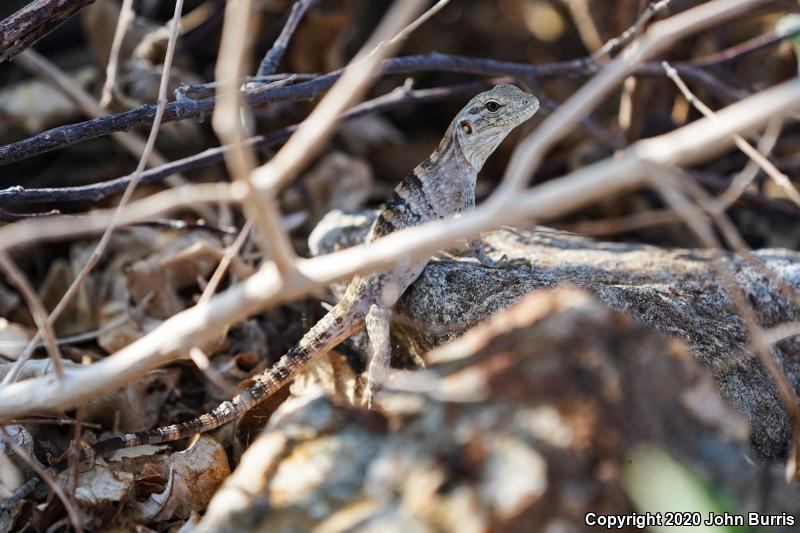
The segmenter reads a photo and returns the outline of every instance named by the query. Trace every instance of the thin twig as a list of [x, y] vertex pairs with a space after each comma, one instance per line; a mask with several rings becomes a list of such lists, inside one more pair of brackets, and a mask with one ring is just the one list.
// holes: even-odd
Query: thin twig
[[[745, 194], [747, 188], [757, 176], [759, 171], [760, 167], [754, 160], [748, 159], [747, 165], [730, 181], [730, 185], [720, 194], [716, 203], [718, 210], [725, 210], [732, 205]], [[772, 151], [778, 140], [783, 125], [783, 121], [781, 117], [776, 117], [769, 122], [765, 131], [758, 143], [757, 150], [766, 157]]]
[[634, 38], [638, 36], [646, 25], [656, 16], [660, 13], [666, 11], [671, 0], [654, 0], [646, 6], [634, 24], [627, 29], [620, 35], [608, 41], [599, 49], [592, 54], [592, 59], [597, 61], [606, 56], [611, 57], [630, 42]]
[[[220, 204], [241, 202], [245, 193], [238, 184], [218, 183], [208, 183], [169, 189], [150, 195], [146, 198], [131, 203], [124, 209], [116, 220], [118, 226], [122, 226], [164, 216], [172, 212], [199, 204], [214, 203]], [[43, 217], [27, 219], [0, 227], [0, 251], [6, 251], [23, 243], [41, 240], [47, 242], [54, 240], [68, 238], [76, 238], [87, 235], [102, 234], [112, 220], [117, 208], [94, 210], [90, 216], [78, 217], [69, 220], [70, 224], [65, 224], [61, 217]]]
[[274, 74], [280, 61], [284, 54], [288, 46], [290, 40], [296, 29], [306, 12], [318, 2], [318, 0], [297, 0], [293, 5], [286, 23], [278, 37], [261, 62], [257, 70], [257, 76], [264, 77]]
[[[25, 425], [46, 425], [69, 426], [76, 425], [77, 421], [73, 419], [65, 418], [22, 418], [9, 421], [10, 424]], [[83, 427], [89, 429], [102, 430], [103, 426], [100, 424], [82, 422]]]
[[49, 471], [42, 466], [37, 460], [32, 457], [21, 447], [16, 442], [6, 431], [4, 427], [0, 427], [0, 436], [19, 458], [27, 464], [37, 475], [40, 479], [45, 481], [54, 493], [61, 501], [66, 511], [73, 528], [78, 533], [83, 531], [80, 517], [73, 503], [68, 496], [67, 496]]
[[101, 108], [108, 108], [113, 99], [113, 94], [115, 89], [118, 70], [119, 56], [126, 32], [134, 19], [133, 0], [123, 0], [119, 14], [106, 69], [106, 78], [102, 90], [100, 104]]
[[796, 35], [800, 34], [800, 28], [793, 31], [784, 33], [772, 32], [758, 36], [723, 50], [690, 60], [692, 65], [698, 67], [716, 67], [741, 58], [746, 55], [781, 42]]
[[84, 407], [77, 407], [75, 418], [75, 423], [73, 427], [73, 439], [70, 441], [68, 463], [70, 490], [70, 496], [73, 501], [75, 500], [75, 494], [77, 490], [78, 484], [79, 471], [81, 438], [83, 430]]
[[246, 241], [252, 229], [253, 225], [252, 219], [249, 219], [245, 224], [231, 245], [226, 248], [225, 253], [214, 272], [197, 303], [200, 304], [206, 303], [215, 293], [233, 258], [237, 255]]
[[25, 300], [44, 341], [48, 354], [58, 379], [62, 380], [64, 376], [64, 368], [60, 351], [56, 341], [52, 323], [48, 321], [47, 311], [38, 295], [29, 282], [26, 275], [20, 270], [7, 253], [0, 251], [0, 268], [4, 273], [10, 283], [16, 287]]

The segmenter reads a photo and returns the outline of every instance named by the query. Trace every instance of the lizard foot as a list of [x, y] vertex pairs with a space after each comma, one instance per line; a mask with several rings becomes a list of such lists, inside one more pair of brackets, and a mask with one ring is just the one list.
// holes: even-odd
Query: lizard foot
[[477, 238], [472, 244], [473, 252], [482, 266], [493, 269], [502, 269], [531, 268], [530, 262], [524, 258], [517, 258], [509, 259], [506, 254], [503, 254], [499, 260], [494, 260], [486, 254], [485, 247], [483, 241]]

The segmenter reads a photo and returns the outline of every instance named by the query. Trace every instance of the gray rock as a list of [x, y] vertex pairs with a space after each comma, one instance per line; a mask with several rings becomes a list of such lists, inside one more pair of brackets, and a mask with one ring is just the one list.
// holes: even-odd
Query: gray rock
[[[763, 458], [780, 458], [786, 454], [788, 427], [784, 410], [767, 375], [747, 343], [744, 327], [712, 266], [711, 253], [705, 250], [667, 249], [644, 245], [602, 242], [544, 228], [528, 231], [501, 230], [483, 236], [495, 260], [505, 254], [516, 266], [500, 269], [487, 269], [472, 258], [434, 258], [416, 283], [411, 286], [396, 307], [394, 333], [411, 351], [420, 354], [458, 336], [501, 309], [507, 308], [532, 291], [563, 284], [584, 288], [603, 303], [688, 344], [694, 357], [710, 370], [723, 396], [744, 414], [751, 424], [751, 439], [755, 452]], [[759, 270], [742, 259], [731, 255], [727, 259], [754, 309], [760, 325], [768, 327], [800, 318], [800, 313]], [[312, 236], [311, 250], [322, 253], [359, 242], [370, 219], [361, 212], [355, 217], [335, 212], [324, 218]], [[800, 253], [779, 249], [765, 249], [754, 253], [771, 271], [793, 287], [800, 288]], [[800, 391], [800, 339], [791, 339], [778, 343], [773, 349], [794, 389]]]

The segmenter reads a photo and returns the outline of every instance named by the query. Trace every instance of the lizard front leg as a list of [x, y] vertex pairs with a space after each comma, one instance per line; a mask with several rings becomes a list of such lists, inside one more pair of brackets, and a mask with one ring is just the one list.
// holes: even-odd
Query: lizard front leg
[[366, 399], [368, 408], [372, 410], [375, 396], [385, 382], [388, 376], [391, 353], [390, 332], [390, 309], [378, 304], [372, 304], [365, 318], [367, 332], [369, 339], [369, 346], [370, 360], [367, 373], [367, 382]]
[[[468, 246], [473, 255], [477, 258], [481, 265], [488, 268], [497, 269], [509, 266], [509, 262], [506, 256], [502, 256], [500, 260], [496, 261], [486, 254], [484, 243], [481, 237], [479, 236], [468, 243]], [[475, 199], [474, 190], [470, 190], [464, 194], [461, 205], [458, 211], [455, 215], [455, 218], [459, 218], [465, 213], [475, 209]]]

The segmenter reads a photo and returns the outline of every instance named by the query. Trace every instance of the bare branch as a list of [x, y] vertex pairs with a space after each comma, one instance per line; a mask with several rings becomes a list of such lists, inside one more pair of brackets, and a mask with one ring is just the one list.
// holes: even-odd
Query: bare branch
[[[129, 204], [120, 214], [117, 220], [117, 227], [158, 217], [188, 206], [211, 203], [237, 203], [242, 201], [245, 192], [236, 184], [216, 183], [187, 186], [166, 190]], [[106, 230], [114, 215], [116, 208], [92, 211], [91, 216], [70, 218], [70, 224], [65, 224], [61, 217], [42, 217], [27, 219], [0, 227], [0, 252], [28, 242], [39, 241], [47, 242], [60, 239], [81, 237], [87, 235], [99, 234]]]
[[[385, 112], [426, 103], [438, 102], [446, 99], [470, 96], [488, 87], [489, 83], [498, 82], [502, 80], [490, 80], [486, 82], [474, 82], [452, 86], [418, 90], [408, 90], [401, 88], [353, 107], [341, 116], [339, 121], [347, 121], [372, 113]], [[122, 191], [126, 188], [133, 174], [104, 182], [73, 187], [26, 189], [19, 186], [11, 187], [0, 191], [0, 203], [10, 204], [79, 201], [88, 200], [97, 201]], [[140, 175], [140, 183], [155, 183], [174, 173], [205, 167], [222, 161], [225, 154], [230, 150], [229, 145], [206, 150], [198, 154], [174, 161], [153, 169], [143, 171]], [[270, 133], [249, 138], [242, 142], [254, 147], [263, 148], [275, 146], [285, 141], [298, 126], [294, 125]]]
[[94, 0], [33, 0], [19, 10], [0, 22], [0, 63], [10, 60], [42, 37], [55, 29], [77, 12], [96, 1]]
[[[636, 143], [621, 156], [602, 161], [527, 191], [515, 194], [504, 204], [498, 207], [485, 203], [472, 213], [459, 219], [438, 221], [394, 233], [367, 246], [348, 249], [327, 255], [298, 261], [296, 275], [281, 277], [271, 262], [249, 278], [208, 301], [173, 316], [153, 331], [116, 353], [87, 367], [66, 370], [64, 385], [60, 385], [50, 376], [32, 379], [0, 388], [0, 421], [50, 409], [63, 409], [116, 389], [148, 371], [174, 360], [178, 350], [189, 348], [214, 336], [221, 329], [269, 306], [301, 296], [315, 289], [360, 273], [389, 267], [402, 257], [406, 260], [427, 256], [461, 239], [471, 238], [486, 230], [531, 219], [543, 220], [569, 212], [582, 206], [640, 186], [644, 183], [643, 161], [663, 165], [689, 165], [709, 158], [730, 145], [732, 134], [751, 130], [764, 124], [775, 114], [800, 109], [800, 79], [793, 79], [721, 110], [716, 121], [704, 118], [672, 132]], [[9, 243], [4, 231], [20, 222], [0, 229], [0, 250]], [[32, 228], [49, 221], [38, 219], [24, 222]]]
[[226, 166], [232, 178], [245, 185], [248, 191], [244, 206], [248, 218], [255, 221], [262, 249], [269, 254], [281, 272], [289, 272], [296, 257], [290, 240], [281, 223], [278, 204], [274, 197], [259, 197], [252, 182], [252, 173], [257, 165], [257, 159], [251, 146], [244, 143], [248, 135], [252, 117], [248, 108], [241, 106], [241, 95], [238, 81], [245, 72], [245, 55], [250, 46], [248, 25], [252, 18], [252, 0], [242, 0], [226, 4], [222, 37], [216, 65], [217, 93], [218, 104], [215, 108], [212, 119], [214, 130], [222, 143], [230, 146], [225, 155]]
[[[564, 79], [586, 78], [597, 72], [597, 64], [587, 59], [582, 59], [550, 64], [532, 65], [477, 58], [432, 53], [427, 55], [398, 57], [384, 61], [382, 67], [382, 75], [413, 74], [423, 72], [447, 72], [486, 76], [509, 76], [530, 82], [557, 78]], [[0, 166], [98, 137], [152, 123], [156, 109], [154, 105], [145, 105], [131, 110], [79, 123], [56, 127], [23, 140], [0, 147]], [[297, 84], [280, 87], [265, 91], [253, 89], [247, 93], [246, 103], [250, 106], [258, 106], [275, 102], [311, 100], [331, 87], [339, 78], [343, 71], [334, 71]], [[166, 105], [163, 119], [165, 123], [189, 119], [201, 120], [212, 113], [216, 101], [215, 97], [194, 100], [183, 97]], [[703, 84], [726, 102], [734, 101], [742, 95], [713, 76], [689, 63], [678, 63], [674, 65], [683, 76], [692, 81]], [[658, 62], [641, 64], [634, 70], [634, 74], [648, 76], [663, 76], [663, 70]]]

